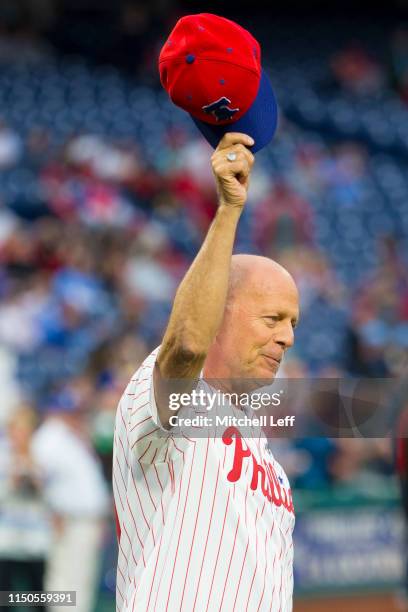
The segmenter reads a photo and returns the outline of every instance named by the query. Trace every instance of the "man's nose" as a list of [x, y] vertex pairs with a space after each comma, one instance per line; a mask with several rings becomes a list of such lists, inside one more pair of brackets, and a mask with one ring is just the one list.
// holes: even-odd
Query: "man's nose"
[[275, 337], [274, 338], [275, 342], [282, 346], [283, 349], [285, 350], [293, 346], [294, 342], [294, 330], [291, 321], [281, 321], [279, 327], [276, 331]]

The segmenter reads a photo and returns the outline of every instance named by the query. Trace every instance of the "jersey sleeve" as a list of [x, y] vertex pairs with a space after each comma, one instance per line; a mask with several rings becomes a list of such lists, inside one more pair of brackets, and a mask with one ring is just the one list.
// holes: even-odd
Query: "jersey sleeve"
[[188, 439], [181, 437], [175, 438], [173, 432], [162, 425], [160, 421], [156, 404], [153, 383], [153, 373], [156, 360], [160, 347], [157, 347], [147, 358], [132, 378], [122, 396], [118, 409], [126, 422], [127, 435], [131, 451], [139, 460], [148, 463], [155, 463], [166, 462], [174, 458], [175, 454], [179, 454], [183, 452], [188, 444]]

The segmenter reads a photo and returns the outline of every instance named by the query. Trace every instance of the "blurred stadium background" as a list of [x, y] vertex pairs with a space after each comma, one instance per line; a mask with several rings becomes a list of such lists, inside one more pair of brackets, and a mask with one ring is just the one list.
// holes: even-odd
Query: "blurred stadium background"
[[[287, 377], [405, 377], [408, 363], [408, 4], [404, 2], [371, 3], [333, 2], [286, 2], [284, 7], [245, 3], [145, 2], [98, 0], [0, 0], [0, 589], [39, 585], [49, 556], [59, 571], [52, 584], [68, 589], [72, 565], [88, 567], [82, 588], [90, 592], [97, 583], [96, 611], [114, 610], [116, 544], [110, 486], [114, 416], [118, 397], [145, 355], [160, 342], [175, 289], [201, 243], [217, 202], [208, 163], [210, 151], [185, 114], [170, 104], [158, 81], [156, 55], [179, 15], [195, 12], [220, 12], [251, 30], [259, 38], [281, 110], [279, 132], [272, 145], [258, 155], [249, 201], [241, 222], [235, 251], [272, 255], [291, 270], [301, 290], [302, 314], [295, 345], [283, 371]], [[305, 439], [277, 443], [277, 451], [292, 480], [298, 519], [295, 531], [295, 611], [357, 610], [384, 611], [403, 609], [406, 547], [395, 449], [389, 439], [351, 440]], [[81, 515], [96, 526], [79, 525]], [[396, 402], [406, 403], [404, 388]]]

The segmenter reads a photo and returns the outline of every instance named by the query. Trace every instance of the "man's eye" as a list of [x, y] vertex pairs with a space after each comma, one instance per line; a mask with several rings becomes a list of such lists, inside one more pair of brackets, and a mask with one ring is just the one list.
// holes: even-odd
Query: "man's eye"
[[269, 316], [264, 318], [267, 324], [272, 325], [276, 323], [279, 319], [279, 317], [277, 316]]

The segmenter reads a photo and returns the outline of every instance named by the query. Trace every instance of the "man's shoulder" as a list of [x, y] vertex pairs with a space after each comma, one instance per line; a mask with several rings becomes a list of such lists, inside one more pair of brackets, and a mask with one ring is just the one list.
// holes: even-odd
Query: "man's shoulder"
[[150, 389], [154, 367], [160, 347], [160, 344], [148, 355], [133, 374], [130, 379], [119, 401], [118, 410], [122, 407], [134, 407], [141, 395], [143, 391]]

